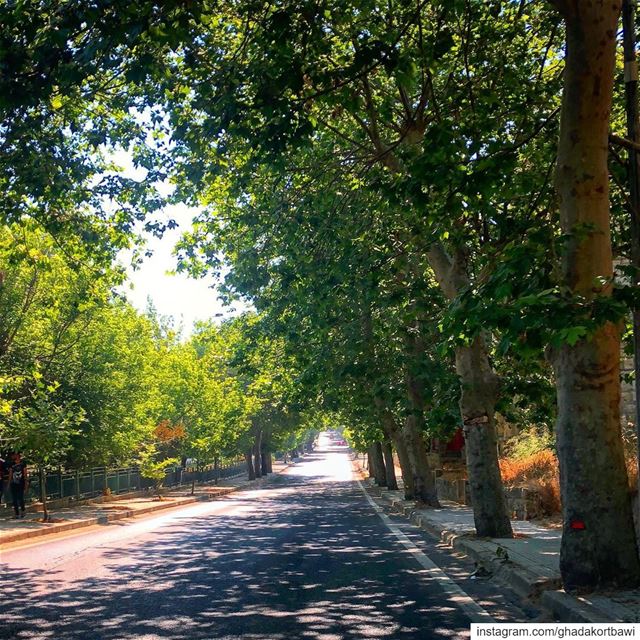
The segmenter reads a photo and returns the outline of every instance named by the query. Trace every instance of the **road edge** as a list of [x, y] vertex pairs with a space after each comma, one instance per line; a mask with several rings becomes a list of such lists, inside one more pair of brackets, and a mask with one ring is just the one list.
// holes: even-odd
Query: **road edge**
[[250, 480], [233, 487], [213, 487], [211, 491], [198, 496], [180, 498], [166, 503], [161, 502], [139, 509], [123, 509], [117, 512], [61, 523], [53, 523], [48, 527], [46, 523], [42, 523], [45, 528], [19, 531], [2, 536], [0, 543], [0, 551], [6, 546], [14, 543], [96, 525], [102, 525], [121, 520], [133, 518], [139, 515], [146, 515], [158, 511], [181, 507], [199, 502], [213, 501], [230, 494], [250, 488], [258, 487], [271, 477], [278, 475], [287, 471], [296, 462], [288, 462], [281, 470], [254, 480]]

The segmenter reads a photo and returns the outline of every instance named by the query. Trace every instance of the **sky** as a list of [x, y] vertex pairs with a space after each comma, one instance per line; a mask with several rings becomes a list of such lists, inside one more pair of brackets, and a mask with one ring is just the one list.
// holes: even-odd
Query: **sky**
[[[191, 334], [195, 321], [213, 319], [217, 321], [238, 314], [249, 307], [238, 303], [233, 307], [225, 307], [218, 298], [215, 288], [216, 282], [212, 276], [201, 279], [193, 279], [183, 273], [171, 274], [178, 264], [172, 252], [182, 233], [190, 228], [192, 219], [198, 211], [183, 205], [165, 207], [163, 214], [167, 221], [172, 218], [179, 226], [166, 231], [161, 239], [148, 235], [145, 249], [153, 253], [150, 257], [145, 257], [142, 264], [134, 270], [130, 265], [128, 269], [129, 282], [123, 289], [129, 301], [139, 310], [143, 311], [147, 308], [149, 299], [160, 315], [173, 317], [175, 328], [181, 326], [184, 338]], [[126, 167], [126, 176], [140, 178], [139, 173], [132, 166], [127, 154], [121, 153], [115, 158], [120, 165]], [[120, 256], [120, 262], [126, 266], [131, 263], [131, 252], [123, 252]]]
[[[160, 315], [173, 316], [176, 327], [181, 325], [185, 336], [189, 335], [195, 321], [213, 318], [220, 320], [233, 314], [231, 309], [222, 305], [218, 298], [214, 288], [215, 280], [210, 277], [203, 279], [194, 279], [184, 274], [170, 274], [176, 268], [176, 260], [172, 253], [175, 245], [184, 231], [189, 228], [193, 212], [185, 206], [167, 207], [165, 213], [167, 217], [175, 219], [179, 226], [175, 229], [167, 230], [161, 239], [150, 237], [146, 248], [154, 253], [151, 257], [145, 257], [142, 265], [135, 270], [129, 266], [128, 270], [130, 282], [125, 288], [125, 293], [130, 302], [139, 310], [144, 311], [150, 299]], [[129, 254], [123, 254], [120, 259], [125, 265], [129, 260]]]

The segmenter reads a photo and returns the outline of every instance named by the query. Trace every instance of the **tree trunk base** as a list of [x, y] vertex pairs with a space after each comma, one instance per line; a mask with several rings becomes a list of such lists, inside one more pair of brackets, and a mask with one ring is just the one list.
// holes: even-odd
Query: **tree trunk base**
[[472, 420], [468, 420], [464, 429], [470, 492], [473, 509], [474, 521], [477, 535], [481, 537], [504, 538], [513, 538], [513, 532], [508, 512], [498, 465], [497, 450], [497, 443], [494, 424], [492, 418], [485, 416]]

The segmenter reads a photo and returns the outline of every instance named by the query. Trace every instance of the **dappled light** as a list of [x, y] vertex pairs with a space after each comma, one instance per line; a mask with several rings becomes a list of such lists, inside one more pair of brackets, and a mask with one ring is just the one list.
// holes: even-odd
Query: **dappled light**
[[[638, 465], [640, 430], [640, 108], [637, 1], [518, 0], [198, 2], [183, 0], [25, 0], [0, 3], [0, 490], [0, 545], [12, 592], [0, 606], [9, 638], [339, 639], [458, 638], [472, 621], [527, 619], [539, 603], [560, 619], [588, 619], [606, 608], [575, 594], [627, 593], [640, 585]], [[610, 596], [613, 620], [638, 618]]]
[[242, 638], [276, 640], [294, 637], [321, 640], [333, 638], [451, 638], [469, 625], [454, 601], [436, 587], [427, 591], [411, 556], [387, 538], [376, 514], [368, 507], [351, 475], [349, 455], [345, 448], [327, 447], [326, 451], [310, 454], [261, 489], [248, 491], [225, 500], [229, 507], [220, 513], [177, 516], [160, 530], [144, 533], [135, 539], [101, 543], [95, 552], [89, 547], [43, 573], [13, 564], [10, 555], [2, 565], [3, 572], [19, 571], [23, 578], [10, 599], [2, 602], [2, 620], [14, 638], [101, 638], [107, 640], [134, 638]]

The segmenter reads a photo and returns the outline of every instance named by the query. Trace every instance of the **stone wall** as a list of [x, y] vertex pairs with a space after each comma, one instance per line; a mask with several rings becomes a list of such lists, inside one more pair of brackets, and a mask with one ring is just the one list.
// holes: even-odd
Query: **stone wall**
[[437, 494], [440, 499], [452, 501], [461, 504], [469, 505], [471, 502], [470, 498], [468, 481], [464, 479], [451, 480], [437, 477], [436, 482]]
[[506, 488], [505, 492], [508, 508], [512, 519], [519, 520], [529, 520], [544, 516], [541, 498], [538, 492], [530, 489], [518, 487]]
[[[510, 516], [516, 520], [528, 520], [544, 516], [539, 494], [533, 490], [525, 488], [505, 488], [505, 495]], [[447, 500], [461, 504], [471, 506], [468, 481], [464, 480], [449, 480], [438, 477], [436, 482], [438, 497], [443, 500]]]

